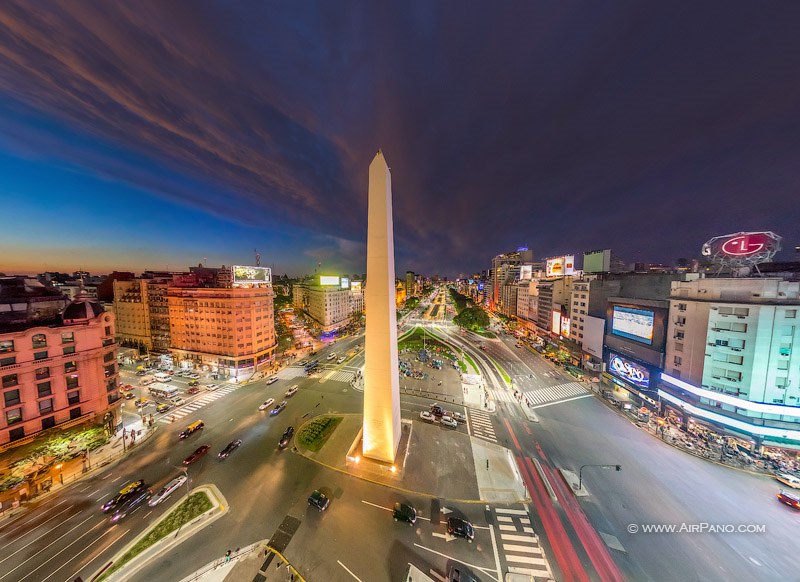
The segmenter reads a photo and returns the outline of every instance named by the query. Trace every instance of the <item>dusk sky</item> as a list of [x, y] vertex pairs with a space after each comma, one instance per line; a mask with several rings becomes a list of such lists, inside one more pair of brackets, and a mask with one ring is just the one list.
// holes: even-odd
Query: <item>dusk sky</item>
[[783, 236], [786, 250], [800, 243], [800, 2], [518, 2], [466, 4], [462, 2], [256, 2], [3, 2], [0, 6], [0, 191], [3, 200], [0, 273], [180, 269], [205, 261], [211, 266], [253, 263], [253, 248], [279, 273], [310, 273], [320, 261], [324, 272], [365, 271], [367, 169], [379, 147], [392, 168], [397, 270], [453, 275], [488, 268], [492, 255], [526, 244], [540, 257], [609, 247], [627, 261], [673, 262], [677, 257], [697, 257], [702, 243], [713, 236], [741, 230], [772, 230]]

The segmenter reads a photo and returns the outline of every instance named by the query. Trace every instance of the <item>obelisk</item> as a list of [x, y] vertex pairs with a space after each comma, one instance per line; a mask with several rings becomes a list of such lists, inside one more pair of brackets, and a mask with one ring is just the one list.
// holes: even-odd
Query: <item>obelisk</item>
[[369, 167], [368, 209], [367, 272], [365, 295], [366, 330], [365, 335], [364, 398], [363, 441], [362, 452], [366, 458], [393, 464], [401, 436], [397, 332], [391, 179], [390, 171], [380, 150]]

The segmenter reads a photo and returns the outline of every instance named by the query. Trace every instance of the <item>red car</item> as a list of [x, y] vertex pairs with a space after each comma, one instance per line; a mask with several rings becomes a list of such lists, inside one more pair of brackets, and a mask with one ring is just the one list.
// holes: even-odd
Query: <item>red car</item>
[[190, 387], [186, 390], [186, 394], [191, 395], [196, 394], [200, 392], [200, 388], [196, 386], [192, 386], [194, 387]]
[[787, 505], [795, 509], [800, 509], [800, 495], [795, 493], [783, 490], [781, 489], [777, 495], [778, 500]]
[[183, 462], [184, 465], [189, 465], [195, 462], [204, 456], [210, 449], [212, 445], [204, 444], [196, 449], [191, 455], [186, 458]]

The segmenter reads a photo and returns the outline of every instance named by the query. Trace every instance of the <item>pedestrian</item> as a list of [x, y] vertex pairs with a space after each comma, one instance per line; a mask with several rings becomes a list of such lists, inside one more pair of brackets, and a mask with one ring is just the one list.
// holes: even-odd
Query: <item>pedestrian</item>
[[225, 561], [226, 563], [230, 561], [231, 553], [232, 553], [230, 549], [229, 548], [226, 552], [225, 557]]

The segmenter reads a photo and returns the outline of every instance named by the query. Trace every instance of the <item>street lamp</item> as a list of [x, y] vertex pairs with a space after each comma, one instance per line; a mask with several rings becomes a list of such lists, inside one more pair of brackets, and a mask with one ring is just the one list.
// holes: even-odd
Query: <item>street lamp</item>
[[63, 479], [63, 474], [62, 470], [63, 464], [61, 463], [58, 464], [54, 467], [59, 470], [59, 471], [60, 484], [63, 485], [64, 484]]
[[583, 468], [588, 467], [597, 467], [607, 469], [614, 469], [618, 472], [621, 471], [621, 465], [615, 465], [591, 464], [587, 464], [581, 466], [579, 470], [579, 485], [578, 489], [581, 490], [582, 488], [582, 472]]

